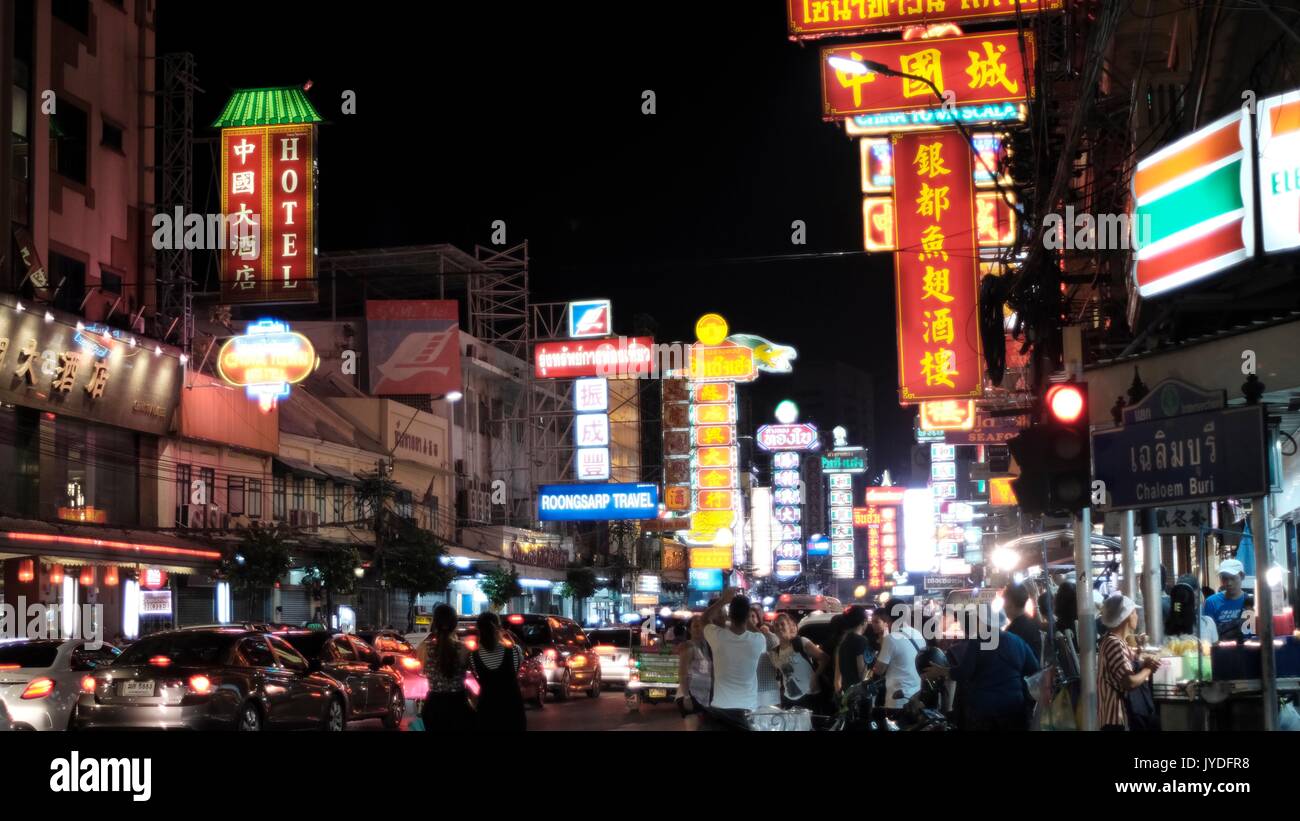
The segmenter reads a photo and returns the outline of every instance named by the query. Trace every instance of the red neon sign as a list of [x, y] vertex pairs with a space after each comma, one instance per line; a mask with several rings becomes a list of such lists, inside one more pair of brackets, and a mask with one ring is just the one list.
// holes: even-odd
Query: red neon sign
[[[789, 29], [792, 40], [807, 39], [863, 32], [896, 30], [908, 26], [948, 22], [973, 23], [1000, 18], [1015, 19], [1017, 12], [1017, 0], [950, 0], [946, 2], [930, 0], [787, 0]], [[1019, 0], [1019, 11], [1027, 16], [1043, 11], [1062, 9], [1064, 0]]]
[[538, 343], [534, 350], [535, 376], [539, 378], [571, 378], [600, 376], [617, 378], [651, 373], [654, 340], [649, 337], [633, 337], [614, 340], [578, 340]]
[[222, 556], [221, 552], [157, 545], [143, 544], [56, 534], [9, 532], [4, 535], [11, 541], [40, 543], [93, 548], [103, 548], [149, 554], [184, 556], [215, 560], [220, 560]]

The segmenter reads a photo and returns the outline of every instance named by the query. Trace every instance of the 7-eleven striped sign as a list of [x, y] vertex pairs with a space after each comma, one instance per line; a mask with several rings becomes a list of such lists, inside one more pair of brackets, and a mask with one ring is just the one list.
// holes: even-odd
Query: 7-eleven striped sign
[[1134, 276], [1142, 298], [1152, 297], [1202, 279], [1245, 260], [1255, 253], [1253, 177], [1254, 171], [1250, 149], [1250, 119], [1240, 110], [1170, 145], [1138, 163], [1133, 180], [1136, 224], [1145, 230], [1139, 232]]

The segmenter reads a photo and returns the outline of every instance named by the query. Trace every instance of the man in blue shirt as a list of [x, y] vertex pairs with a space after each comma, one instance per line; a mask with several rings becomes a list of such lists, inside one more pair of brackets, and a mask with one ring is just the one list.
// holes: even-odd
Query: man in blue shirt
[[1218, 629], [1219, 640], [1236, 640], [1252, 633], [1251, 626], [1247, 624], [1245, 611], [1248, 598], [1243, 587], [1245, 575], [1243, 564], [1234, 558], [1221, 562], [1219, 572], [1222, 590], [1209, 597], [1204, 604], [1202, 613], [1214, 621]]
[[979, 605], [977, 612], [968, 621], [967, 639], [953, 650], [958, 659], [950, 669], [933, 664], [924, 671], [926, 679], [949, 678], [957, 684], [958, 722], [961, 729], [983, 731], [1023, 731], [1029, 728], [1028, 692], [1023, 679], [1040, 671], [1038, 661], [1028, 645], [1018, 636], [1010, 632], [987, 629], [991, 619], [986, 605]]

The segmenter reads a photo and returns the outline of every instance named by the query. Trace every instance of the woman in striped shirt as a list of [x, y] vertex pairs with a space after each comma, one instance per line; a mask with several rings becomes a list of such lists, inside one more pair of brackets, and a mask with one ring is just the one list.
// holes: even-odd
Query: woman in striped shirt
[[487, 732], [523, 732], [526, 728], [524, 705], [518, 682], [518, 672], [523, 660], [522, 650], [516, 642], [507, 646], [502, 640], [500, 619], [495, 613], [485, 612], [477, 620], [479, 647], [471, 654], [470, 663], [480, 687], [477, 709], [478, 727]]
[[1129, 643], [1138, 626], [1137, 607], [1133, 600], [1114, 592], [1102, 605], [1100, 619], [1107, 631], [1099, 646], [1098, 687], [1099, 726], [1104, 730], [1119, 731], [1158, 729], [1150, 688], [1151, 677], [1161, 664], [1157, 658], [1141, 655]]

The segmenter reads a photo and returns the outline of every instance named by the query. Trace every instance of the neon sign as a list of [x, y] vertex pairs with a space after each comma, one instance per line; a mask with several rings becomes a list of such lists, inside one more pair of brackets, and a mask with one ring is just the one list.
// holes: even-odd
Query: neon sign
[[303, 380], [314, 370], [319, 361], [310, 340], [302, 334], [290, 331], [287, 324], [276, 320], [264, 319], [249, 325], [245, 334], [228, 340], [221, 348], [217, 363], [219, 374], [228, 384], [245, 387], [249, 399], [256, 399], [264, 413], [275, 407], [276, 401], [289, 395], [291, 385]]

